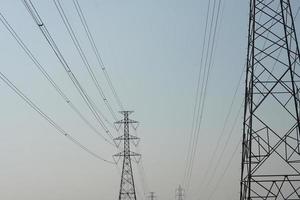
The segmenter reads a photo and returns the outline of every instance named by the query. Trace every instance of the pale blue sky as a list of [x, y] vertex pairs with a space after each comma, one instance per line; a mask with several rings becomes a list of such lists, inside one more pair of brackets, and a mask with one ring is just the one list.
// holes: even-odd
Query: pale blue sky
[[[191, 126], [193, 104], [203, 35], [206, 10], [208, 0], [85, 0], [79, 0], [106, 66], [120, 97], [126, 108], [136, 111], [131, 117], [141, 122], [138, 133], [142, 140], [140, 146], [150, 191], [156, 192], [159, 199], [174, 200], [174, 191], [183, 178], [188, 141]], [[83, 200], [109, 200], [117, 198], [119, 188], [120, 176], [115, 167], [95, 159], [60, 135], [24, 103], [1, 82], [0, 87], [1, 93], [0, 160], [0, 199], [13, 200]], [[208, 88], [207, 100], [191, 188], [191, 200], [205, 199], [209, 192], [198, 194], [202, 181], [203, 175], [221, 129], [233, 95], [245, 62], [248, 12], [248, 1], [226, 0], [218, 37], [216, 54]], [[32, 63], [0, 23], [1, 63], [0, 70], [48, 114], [83, 143], [109, 160], [117, 151], [94, 134], [72, 111], [43, 78]], [[24, 41], [61, 87], [89, 119], [93, 120], [91, 115], [30, 17], [21, 2], [16, 0], [1, 0], [0, 12], [4, 15]], [[96, 101], [100, 109], [113, 121], [97, 93], [62, 23], [52, 1], [38, 1], [33, 1], [62, 52], [80, 81]], [[240, 154], [237, 154], [219, 189], [213, 199], [223, 198], [238, 199], [240, 168]], [[71, 0], [65, 0], [62, 4], [93, 66], [97, 64], [83, 31]], [[215, 177], [218, 178], [241, 136], [241, 116], [234, 132], [227, 152]], [[240, 86], [232, 116], [225, 133], [224, 139], [231, 128], [232, 122], [243, 99], [243, 86]], [[97, 73], [109, 99], [113, 100], [100, 69], [96, 67]], [[138, 190], [142, 191], [137, 170], [135, 171]], [[296, 10], [300, 5], [296, 0], [291, 0]], [[295, 23], [300, 28], [299, 15]], [[114, 110], [117, 110], [116, 102], [112, 101]]]

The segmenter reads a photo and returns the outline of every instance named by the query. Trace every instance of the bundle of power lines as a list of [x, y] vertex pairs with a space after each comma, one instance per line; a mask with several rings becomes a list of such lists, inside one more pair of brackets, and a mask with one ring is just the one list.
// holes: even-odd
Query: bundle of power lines
[[[56, 92], [74, 112], [93, 132], [99, 136], [106, 142], [114, 147], [117, 147], [114, 141], [114, 137], [110, 129], [116, 129], [110, 121], [105, 116], [97, 106], [90, 96], [87, 90], [82, 85], [73, 72], [69, 64], [61, 52], [51, 35], [33, 3], [29, 0], [22, 0], [23, 3], [26, 9], [31, 16], [49, 46], [54, 53], [72, 83], [81, 97], [83, 102], [86, 104], [92, 115], [99, 125], [99, 128], [94, 126], [83, 114], [54, 80], [52, 76], [47, 71], [17, 33], [2, 13], [0, 13], [0, 20], [6, 29], [30, 59], [38, 70], [42, 75], [54, 89]], [[94, 157], [110, 164], [116, 165], [116, 162], [104, 158], [100, 155], [94, 152], [75, 138], [46, 113], [23, 92], [4, 74], [0, 71], [0, 79], [14, 92], [44, 119], [54, 128], [74, 144]], [[93, 69], [90, 64], [78, 39], [59, 0], [53, 0], [54, 4], [69, 35], [74, 45], [96, 88], [99, 95], [103, 101], [108, 111], [115, 121], [117, 120], [116, 114], [112, 107], [101, 86]], [[124, 107], [120, 99], [109, 75], [102, 60], [101, 56], [89, 27], [83, 11], [78, 1], [77, 0], [73, 0], [74, 6], [92, 50], [97, 60], [98, 66], [102, 71], [107, 83], [120, 110], [124, 110]], [[146, 185], [145, 180], [146, 180], [143, 166], [141, 166], [142, 171], [141, 174], [144, 186]], [[99, 131], [100, 127], [103, 131]]]
[[183, 181], [183, 185], [186, 191], [187, 197], [189, 191], [194, 167], [194, 163], [198, 145], [199, 135], [201, 131], [201, 127], [203, 119], [204, 114], [204, 110], [207, 92], [207, 90], [211, 69], [213, 65], [214, 56], [216, 45], [216, 40], [217, 32], [219, 27], [222, 2], [221, 0], [208, 1], [206, 17], [205, 21], [204, 34], [202, 45], [202, 50], [200, 60], [200, 66], [196, 90], [195, 102], [193, 111], [193, 115], [192, 126], [190, 136], [186, 161], [186, 164]]
[[[56, 44], [46, 26], [42, 20], [37, 10], [30, 0], [28, 1], [24, 0], [23, 3], [25, 7], [30, 14], [49, 45], [73, 84], [96, 120], [104, 131], [106, 135], [102, 133], [95, 127], [88, 120], [79, 110], [77, 106], [73, 103], [63, 90], [62, 90], [43, 66], [38, 60], [9, 23], [2, 13], [0, 13], [0, 19], [2, 23], [26, 54], [31, 60], [44, 77], [55, 90], [57, 93], [65, 102], [88, 126], [94, 132], [108, 143], [114, 146], [114, 138], [106, 124], [109, 122], [94, 103], [82, 85], [72, 71], [72, 70]], [[44, 112], [2, 73], [0, 75], [2, 80], [17, 94], [59, 132], [61, 133], [81, 148], [97, 158], [109, 163], [114, 164], [114, 163], [93, 152], [76, 140]], [[103, 91], [98, 82], [93, 71], [90, 67], [76, 37], [72, 39], [85, 65], [89, 69], [90, 75], [108, 109], [114, 118], [115, 114], [103, 92]], [[105, 69], [102, 60], [99, 64], [103, 72], [105, 71], [107, 81], [115, 94], [115, 97], [121, 108], [123, 108], [122, 104]], [[82, 18], [84, 18], [83, 13], [77, 1], [73, 0], [75, 6], [76, 5], [76, 9]], [[89, 32], [90, 44], [96, 48], [91, 35]], [[101, 60], [99, 52], [93, 48], [96, 56]], [[62, 8], [59, 1], [54, 1], [58, 8]], [[86, 22], [83, 26], [88, 27]]]
[[[66, 94], [58, 85], [32, 52], [16, 32], [1, 12], [0, 15], [0, 20], [7, 30], [30, 59], [43, 76], [55, 90], [57, 93], [74, 112], [89, 128], [106, 142], [111, 145], [117, 148], [117, 147], [114, 141], [114, 137], [109, 128], [115, 129], [115, 127], [104, 115], [91, 98], [86, 90], [79, 81], [73, 72], [69, 64], [64, 57], [40, 16], [36, 8], [30, 0], [23, 0], [23, 4], [34, 21], [51, 49], [54, 53], [66, 73], [74, 86], [89, 109], [92, 115], [105, 133], [100, 132], [82, 113]], [[94, 71], [91, 66], [71, 25], [59, 0], [53, 0], [54, 4], [71, 39], [98, 92], [109, 112], [115, 121], [117, 120], [116, 115], [97, 78]], [[50, 117], [12, 82], [4, 74], [0, 72], [0, 79], [5, 83], [23, 100], [42, 117], [55, 129], [73, 143], [94, 157], [110, 164], [117, 165], [116, 162], [106, 159], [91, 150], [75, 138]], [[108, 73], [102, 60], [101, 56], [89, 27], [83, 11], [78, 1], [77, 0], [73, 0], [74, 6], [92, 50], [97, 60], [98, 66], [102, 71], [109, 87], [120, 110], [124, 110], [124, 107], [120, 99]], [[147, 188], [146, 177], [142, 163], [141, 161], [139, 167], [140, 176], [142, 181], [144, 193], [145, 195]]]
[[[203, 115], [206, 96], [206, 90], [209, 78], [209, 72], [211, 67], [211, 63], [214, 58], [215, 38], [215, 30], [212, 34], [211, 29], [218, 29], [218, 20], [222, 15], [222, 10], [220, 10], [220, 5], [225, 4], [220, 0], [211, 2], [209, 0], [208, 3], [205, 26], [205, 30], [202, 49], [200, 67], [197, 85], [192, 125], [189, 143], [183, 182], [187, 196], [189, 191], [191, 183], [191, 179], [193, 172], [194, 163], [198, 144], [199, 134], [201, 134], [201, 126]], [[207, 167], [204, 172], [204, 176], [199, 187], [199, 192], [203, 199], [202, 193], [208, 193], [206, 199], [211, 200], [216, 192], [220, 187], [220, 185], [225, 176], [237, 153], [242, 141], [241, 138], [235, 145], [231, 154], [228, 158], [224, 168], [222, 170], [214, 185], [211, 185], [215, 177], [217, 171], [224, 157], [226, 150], [229, 146], [229, 142], [233, 135], [235, 129], [241, 116], [243, 106], [243, 102], [239, 102], [239, 107], [233, 118], [233, 122], [226, 137], [223, 147], [219, 152], [221, 153], [217, 156], [218, 151], [220, 148], [221, 142], [225, 134], [225, 130], [228, 125], [230, 116], [233, 115], [233, 108], [235, 103], [236, 105], [238, 91], [242, 85], [242, 80], [246, 67], [246, 63], [242, 70], [238, 82], [234, 90], [233, 96], [221, 130], [214, 149], [210, 157]], [[300, 11], [300, 6], [295, 13], [295, 21]], [[276, 63], [274, 63], [273, 70], [275, 67]], [[205, 61], [203, 66], [203, 60]], [[278, 56], [279, 58], [281, 51]]]

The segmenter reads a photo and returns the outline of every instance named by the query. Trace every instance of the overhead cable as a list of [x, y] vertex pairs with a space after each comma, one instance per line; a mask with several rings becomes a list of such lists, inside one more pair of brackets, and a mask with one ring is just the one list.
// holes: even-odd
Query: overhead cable
[[73, 137], [60, 126], [51, 118], [46, 114], [31, 100], [19, 89], [1, 72], [0, 73], [0, 78], [8, 87], [24, 101], [33, 109], [43, 118], [54, 128], [61, 134], [64, 136], [74, 144], [81, 148], [83, 150], [88, 153], [92, 156], [107, 163], [111, 164], [115, 164], [115, 162], [105, 159], [99, 155], [92, 151], [90, 149], [83, 145], [77, 140]]
[[48, 81], [55, 90], [64, 100], [77, 115], [85, 122], [87, 126], [108, 143], [112, 145], [115, 145], [110, 141], [100, 132], [92, 125], [89, 121], [80, 111], [67, 96], [61, 89], [53, 79], [47, 72], [30, 50], [28, 47], [22, 40], [9, 23], [3, 15], [4, 14], [0, 13], [0, 20], [5, 27], [12, 36], [16, 41], [21, 48], [23, 49], [26, 54], [32, 61], [37, 68], [42, 74], [44, 78]]
[[88, 95], [72, 71], [67, 62], [60, 51], [57, 45], [51, 36], [51, 35], [45, 25], [36, 9], [32, 3], [31, 0], [23, 0], [23, 3], [29, 13], [32, 17], [34, 21], [37, 25], [40, 31], [41, 31], [47, 42], [55, 54], [64, 69], [77, 90], [92, 113], [95, 118], [111, 139], [113, 140], [114, 138], [105, 124], [101, 118], [106, 119], [105, 117], [100, 111], [95, 104]]

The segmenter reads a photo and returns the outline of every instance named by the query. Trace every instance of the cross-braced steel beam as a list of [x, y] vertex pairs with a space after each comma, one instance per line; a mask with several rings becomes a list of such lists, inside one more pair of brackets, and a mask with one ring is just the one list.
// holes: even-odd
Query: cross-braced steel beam
[[300, 57], [294, 21], [291, 6], [289, 0], [250, 0], [250, 7], [248, 37], [248, 44], [246, 78], [243, 135], [241, 173], [240, 200], [260, 199], [269, 200], [291, 200], [300, 199], [300, 167], [299, 108], [300, 102], [299, 98], [300, 78]]

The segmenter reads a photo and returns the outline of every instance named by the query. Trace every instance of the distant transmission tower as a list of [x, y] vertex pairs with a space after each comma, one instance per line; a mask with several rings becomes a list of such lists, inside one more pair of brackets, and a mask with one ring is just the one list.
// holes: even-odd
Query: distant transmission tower
[[140, 157], [140, 154], [135, 153], [130, 150], [130, 142], [133, 141], [139, 140], [139, 138], [135, 136], [129, 134], [129, 129], [130, 124], [136, 124], [139, 122], [129, 119], [129, 114], [133, 113], [133, 111], [121, 111], [120, 113], [124, 115], [124, 117], [122, 120], [115, 122], [116, 124], [123, 125], [124, 130], [124, 134], [123, 135], [116, 138], [115, 137], [115, 141], [119, 142], [119, 145], [123, 140], [123, 151], [119, 152], [120, 153], [113, 155], [116, 157], [122, 157], [123, 159], [123, 164], [122, 171], [120, 188], [119, 195], [119, 200], [136, 200], [136, 193], [134, 181], [131, 157], [134, 157], [136, 162], [138, 162]]
[[248, 44], [245, 97], [242, 152], [240, 198], [240, 200], [252, 200], [256, 199], [273, 200], [293, 200], [300, 199], [300, 149], [299, 144], [300, 134], [299, 107], [300, 69], [299, 50], [293, 17], [290, 2], [289, 0], [250, 0], [250, 8], [248, 38]]
[[175, 194], [175, 200], [184, 200], [184, 190], [181, 186], [180, 184], [179, 187], [176, 189]]
[[149, 200], [155, 200], [156, 198], [156, 196], [154, 192], [150, 192], [150, 195], [148, 196]]

